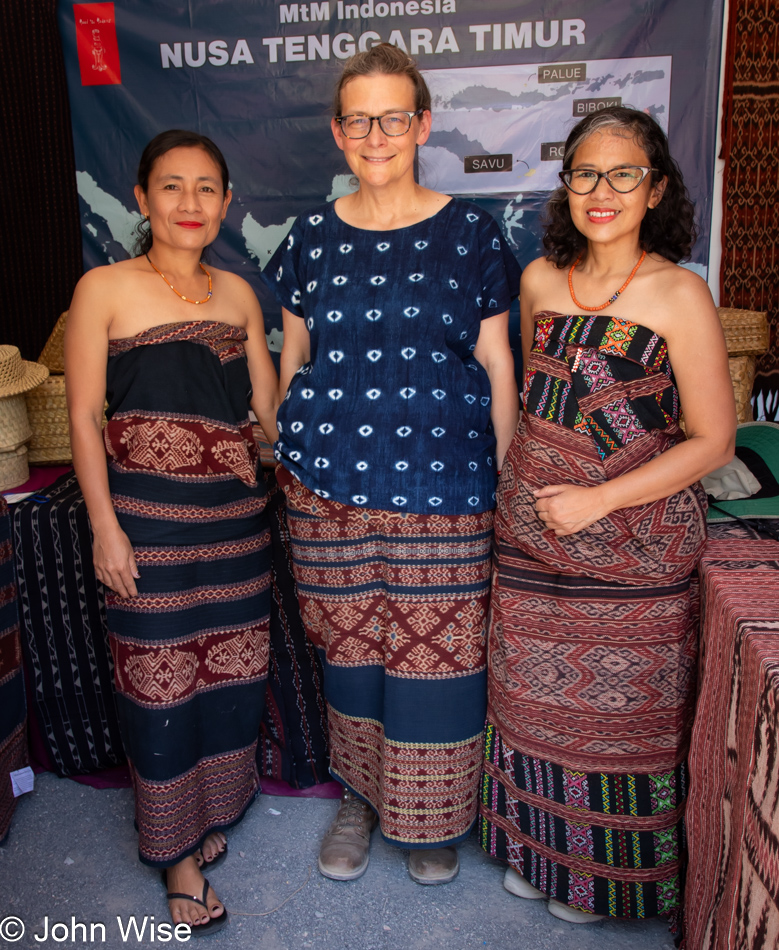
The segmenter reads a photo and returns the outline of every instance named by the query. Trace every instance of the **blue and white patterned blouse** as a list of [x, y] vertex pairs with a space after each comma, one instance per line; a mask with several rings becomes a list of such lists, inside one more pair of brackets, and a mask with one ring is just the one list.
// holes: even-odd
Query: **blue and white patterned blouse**
[[310, 334], [310, 361], [296, 373], [278, 413], [280, 439], [275, 448], [276, 456], [291, 473], [319, 496], [353, 506], [427, 514], [474, 514], [495, 506], [495, 440], [490, 422], [491, 390], [487, 373], [473, 356], [482, 320], [505, 311], [518, 292], [520, 269], [491, 216], [472, 204], [454, 199], [433, 216], [409, 227], [388, 231], [365, 231], [342, 222], [330, 203], [299, 217], [262, 275], [285, 308], [305, 320]]

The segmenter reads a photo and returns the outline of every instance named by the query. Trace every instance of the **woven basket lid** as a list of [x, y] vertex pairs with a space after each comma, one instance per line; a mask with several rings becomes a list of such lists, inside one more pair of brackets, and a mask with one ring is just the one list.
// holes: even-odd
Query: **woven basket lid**
[[6, 452], [16, 448], [29, 440], [32, 434], [24, 395], [14, 395], [0, 398], [0, 452]]
[[18, 347], [6, 344], [0, 346], [0, 397], [16, 395], [23, 393], [37, 386], [50, 375], [48, 369], [40, 364], [22, 360]]
[[47, 367], [51, 373], [64, 374], [64, 338], [68, 311], [64, 311], [58, 319], [38, 359], [39, 363]]
[[22, 446], [12, 451], [0, 452], [0, 490], [4, 491], [24, 484], [29, 478], [29, 470], [26, 446]]

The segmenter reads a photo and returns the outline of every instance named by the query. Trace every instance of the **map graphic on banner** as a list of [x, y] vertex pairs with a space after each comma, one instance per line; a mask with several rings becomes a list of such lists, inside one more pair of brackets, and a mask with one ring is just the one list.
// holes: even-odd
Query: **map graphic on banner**
[[[429, 188], [455, 194], [501, 194], [509, 192], [553, 191], [558, 185], [562, 143], [549, 142], [550, 129], [566, 129], [578, 112], [580, 118], [604, 105], [627, 105], [648, 112], [667, 130], [671, 80], [671, 56], [604, 60], [553, 67], [542, 64], [523, 64], [521, 70], [514, 66], [493, 66], [487, 71], [477, 68], [430, 70], [424, 74], [431, 91], [434, 126], [427, 144], [420, 149], [420, 180]], [[587, 78], [571, 82], [568, 75], [581, 75]]]
[[140, 151], [155, 134], [170, 128], [192, 129], [211, 137], [222, 150], [229, 166], [233, 198], [223, 230], [208, 252], [211, 263], [246, 277], [263, 304], [270, 347], [279, 351], [281, 311], [259, 274], [299, 213], [351, 191], [349, 170], [330, 132], [330, 96], [347, 56], [382, 40], [409, 51], [428, 80], [433, 98], [433, 133], [419, 152], [419, 180], [428, 187], [473, 200], [494, 216], [523, 267], [542, 252], [540, 221], [550, 193], [558, 184], [562, 144], [578, 119], [610, 104], [625, 104], [650, 112], [666, 130], [696, 207], [701, 234], [689, 266], [706, 277], [714, 174], [718, 77], [721, 50], [723, 0], [661, 0], [645, 15], [643, 6], [618, 0], [418, 0], [283, 3], [276, 0], [128, 0], [86, 3], [58, 0], [72, 119], [86, 268], [130, 257], [139, 216], [132, 193]]

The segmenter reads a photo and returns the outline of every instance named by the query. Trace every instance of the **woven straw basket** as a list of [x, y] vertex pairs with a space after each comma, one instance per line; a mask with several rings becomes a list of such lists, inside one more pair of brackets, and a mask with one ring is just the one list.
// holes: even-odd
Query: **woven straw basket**
[[753, 415], [751, 398], [755, 375], [755, 357], [742, 355], [744, 356], [729, 357], [729, 369], [735, 397], [738, 424], [753, 421]]
[[719, 307], [718, 313], [725, 335], [727, 348], [729, 356], [757, 356], [768, 351], [770, 344], [770, 333], [766, 313], [730, 308]]
[[44, 347], [37, 361], [47, 367], [51, 373], [64, 374], [64, 353], [63, 346], [68, 310], [61, 314]]
[[28, 417], [24, 394], [0, 398], [0, 452], [8, 452], [17, 448], [30, 439], [32, 433]]
[[65, 377], [61, 375], [51, 376], [39, 386], [26, 394], [28, 416], [32, 430], [32, 437], [29, 447], [29, 460], [31, 464], [42, 465], [70, 464], [72, 457], [69, 434], [68, 415], [65, 394]]
[[11, 451], [0, 451], [0, 490], [4, 491], [21, 485], [29, 479], [29, 470], [26, 446], [21, 446]]
[[732, 308], [719, 307], [718, 313], [724, 332], [729, 358], [729, 368], [734, 390], [738, 423], [753, 422], [751, 399], [756, 369], [756, 356], [768, 351], [770, 344], [770, 334], [766, 313]]

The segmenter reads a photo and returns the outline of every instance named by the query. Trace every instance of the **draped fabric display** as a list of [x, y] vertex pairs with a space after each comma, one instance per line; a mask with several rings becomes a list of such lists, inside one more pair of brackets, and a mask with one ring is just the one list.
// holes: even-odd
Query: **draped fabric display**
[[0, 497], [0, 842], [4, 839], [8, 831], [16, 804], [9, 773], [27, 765], [26, 715], [18, 616], [18, 603], [11, 536], [11, 519], [7, 504]]
[[686, 950], [774, 950], [779, 944], [779, 862], [779, 622], [779, 591], [775, 580], [779, 569], [779, 543], [752, 537], [740, 526], [716, 525], [700, 565], [702, 598], [706, 605], [701, 631], [701, 660], [697, 712], [689, 756], [691, 785], [686, 816], [690, 853], [685, 900]]
[[724, 187], [724, 210], [722, 232], [721, 305], [767, 312], [771, 329], [771, 350], [758, 358], [755, 388], [755, 417], [779, 421], [779, 257], [776, 252], [779, 235], [779, 177], [777, 165], [779, 150], [779, 49], [776, 39], [779, 28], [779, 5], [765, 0], [731, 0], [729, 25], [723, 125]]
[[0, 132], [4, 174], [3, 197], [0, 206], [0, 231], [4, 236], [2, 257], [3, 309], [0, 343], [17, 345], [26, 359], [36, 359], [58, 317], [67, 306], [82, 269], [81, 245], [71, 126], [62, 51], [56, 17], [57, 0], [1, 0], [0, 7]]

